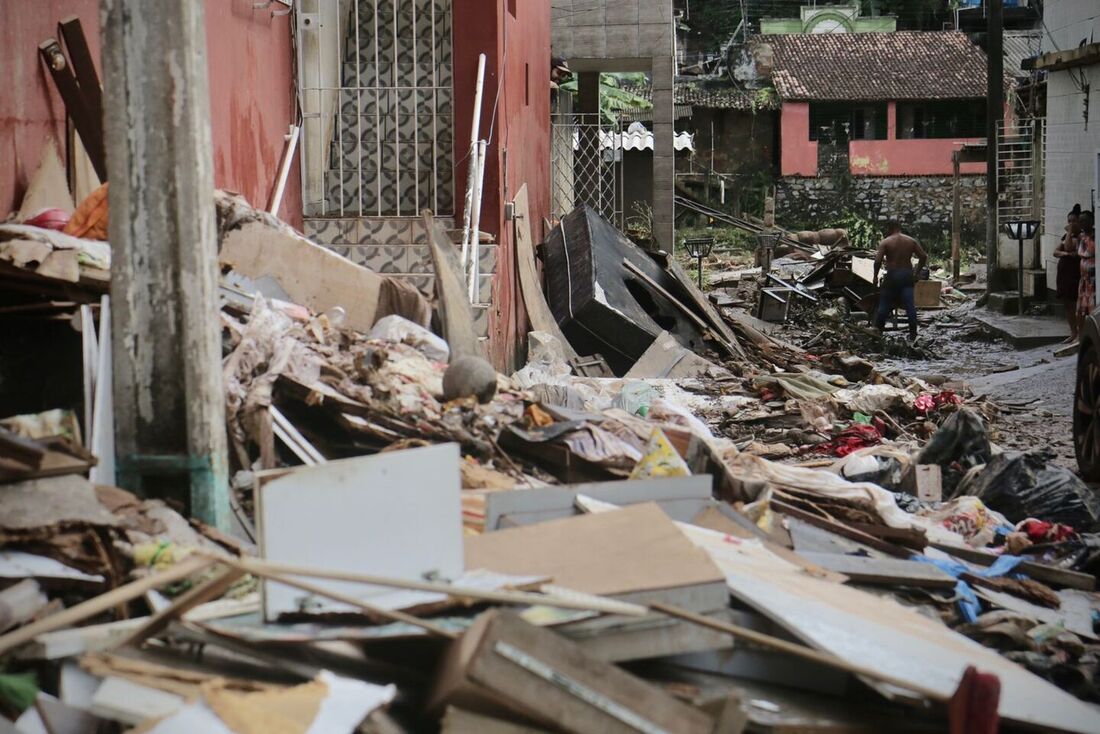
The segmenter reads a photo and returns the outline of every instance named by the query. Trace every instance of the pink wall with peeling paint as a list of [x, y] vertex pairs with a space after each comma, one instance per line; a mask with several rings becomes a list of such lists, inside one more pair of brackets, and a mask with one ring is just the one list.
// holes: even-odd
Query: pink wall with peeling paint
[[[899, 176], [952, 175], [952, 151], [958, 149], [960, 144], [982, 142], [984, 138], [963, 138], [957, 139], [857, 140], [849, 142], [849, 161], [851, 173], [855, 175], [892, 175]], [[985, 163], [970, 163], [961, 165], [961, 172], [965, 174], [985, 174]]]
[[[252, 0], [208, 0], [206, 20], [215, 185], [237, 191], [259, 208], [265, 207], [277, 172], [287, 126], [294, 120], [291, 29], [289, 17], [271, 17], [270, 11], [252, 10]], [[37, 44], [57, 35], [56, 22], [73, 14], [80, 18], [94, 58], [99, 62], [99, 0], [0, 0], [0, 68], [5, 70], [6, 89], [0, 96], [0, 220], [18, 207], [47, 138], [55, 137], [64, 156], [64, 106], [38, 57]], [[301, 226], [301, 193], [299, 167], [294, 163], [279, 214], [294, 226]]]
[[782, 105], [780, 116], [781, 176], [805, 176], [812, 177], [817, 175], [817, 142], [809, 140], [809, 102], [786, 102]]

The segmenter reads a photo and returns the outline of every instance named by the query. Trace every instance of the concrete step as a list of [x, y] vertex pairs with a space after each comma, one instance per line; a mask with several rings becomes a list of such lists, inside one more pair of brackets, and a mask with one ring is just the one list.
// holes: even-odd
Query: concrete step
[[988, 309], [973, 312], [973, 318], [984, 325], [989, 330], [1012, 344], [1018, 349], [1026, 349], [1061, 342], [1069, 335], [1069, 328], [1064, 319], [1047, 316], [1029, 316], [1007, 315]]

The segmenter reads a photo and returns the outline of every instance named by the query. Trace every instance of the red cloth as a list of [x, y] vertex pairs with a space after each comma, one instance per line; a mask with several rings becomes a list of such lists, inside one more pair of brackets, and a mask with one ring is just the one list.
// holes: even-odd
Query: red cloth
[[882, 439], [882, 434], [879, 429], [871, 425], [855, 423], [842, 431], [830, 441], [819, 445], [816, 450], [822, 453], [831, 453], [838, 457], [844, 457], [862, 448], [879, 444]]
[[1067, 525], [1030, 518], [1019, 523], [1016, 528], [1017, 531], [1025, 533], [1032, 543], [1061, 542], [1076, 535], [1074, 528]]
[[949, 734], [997, 734], [999, 730], [999, 721], [998, 706], [1001, 686], [998, 677], [992, 674], [980, 673], [971, 665], [966, 670], [956, 691], [948, 703]]

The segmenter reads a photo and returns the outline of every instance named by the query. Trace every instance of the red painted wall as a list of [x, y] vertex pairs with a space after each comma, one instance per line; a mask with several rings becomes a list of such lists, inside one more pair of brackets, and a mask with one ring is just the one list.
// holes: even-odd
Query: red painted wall
[[[939, 139], [897, 139], [896, 102], [889, 102], [887, 109], [887, 140], [854, 140], [849, 143], [850, 172], [855, 175], [902, 176], [937, 175], [951, 175], [953, 171], [951, 153], [962, 143], [981, 142], [981, 138]], [[809, 104], [804, 102], [785, 102], [781, 110], [781, 174], [785, 176], [817, 176], [817, 142], [809, 140]], [[985, 172], [985, 163], [963, 164], [960, 171], [965, 174], [980, 174]]]
[[[960, 143], [980, 142], [985, 139], [966, 138], [957, 139], [856, 140], [849, 143], [849, 162], [852, 175], [892, 175], [899, 176], [952, 175], [952, 151], [958, 149]], [[962, 164], [961, 172], [965, 174], [981, 174], [985, 172], [985, 163]]]
[[781, 176], [805, 176], [812, 177], [817, 175], [817, 142], [809, 140], [809, 104], [805, 102], [784, 102], [781, 107], [780, 116]]
[[[255, 206], [265, 207], [278, 167], [284, 135], [294, 117], [291, 30], [289, 17], [272, 18], [269, 11], [252, 11], [252, 0], [208, 0], [206, 18], [216, 185], [243, 193]], [[7, 85], [0, 97], [0, 220], [18, 208], [45, 141], [52, 134], [64, 156], [64, 107], [39, 59], [36, 46], [43, 40], [56, 36], [56, 21], [72, 15], [79, 15], [94, 57], [99, 60], [99, 0], [0, 0], [0, 63]], [[292, 166], [280, 215], [295, 226], [301, 225], [301, 193], [299, 167]]]
[[29, 179], [36, 167], [43, 145], [51, 135], [55, 138], [63, 157], [65, 152], [64, 106], [39, 58], [37, 47], [42, 41], [57, 36], [56, 25], [59, 20], [74, 15], [80, 16], [94, 58], [99, 58], [99, 12], [97, 0], [0, 0], [0, 67], [3, 71], [5, 87], [0, 96], [0, 220], [19, 207]]
[[[290, 16], [273, 17], [270, 10], [253, 10], [253, 0], [206, 0], [206, 20], [211, 118], [216, 186], [240, 192], [257, 208], [266, 208], [278, 171], [288, 126], [295, 121], [292, 28]], [[281, 219], [300, 229], [302, 224], [302, 207], [300, 167], [296, 158], [291, 167], [279, 213]]]
[[461, 220], [468, 166], [467, 157], [479, 53], [487, 54], [487, 62], [481, 121], [481, 138], [486, 138], [492, 124], [493, 136], [488, 149], [480, 228], [495, 235], [498, 243], [496, 273], [490, 317], [490, 354], [495, 367], [508, 372], [523, 358], [522, 343], [528, 329], [515, 264], [513, 223], [504, 221], [504, 203], [512, 200], [521, 186], [526, 183], [530, 207], [529, 222], [535, 244], [545, 237], [543, 221], [549, 215], [550, 185], [549, 160], [550, 138], [549, 107], [550, 0], [531, 0], [515, 3], [505, 0], [453, 0], [453, 11], [456, 166], [456, 219]]

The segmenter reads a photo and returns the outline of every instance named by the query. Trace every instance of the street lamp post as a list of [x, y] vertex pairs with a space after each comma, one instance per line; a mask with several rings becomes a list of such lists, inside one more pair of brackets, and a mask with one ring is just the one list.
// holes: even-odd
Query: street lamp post
[[1024, 267], [1023, 257], [1025, 240], [1033, 239], [1037, 234], [1040, 222], [1036, 220], [1014, 220], [1006, 223], [1006, 229], [1009, 236], [1017, 240], [1018, 244], [1018, 315], [1023, 315], [1024, 282]]
[[705, 257], [709, 255], [715, 243], [715, 237], [693, 237], [691, 238], [685, 238], [684, 244], [688, 251], [691, 257], [696, 258], [698, 273], [697, 275], [698, 285], [701, 291], [703, 287], [702, 270], [702, 262]]

